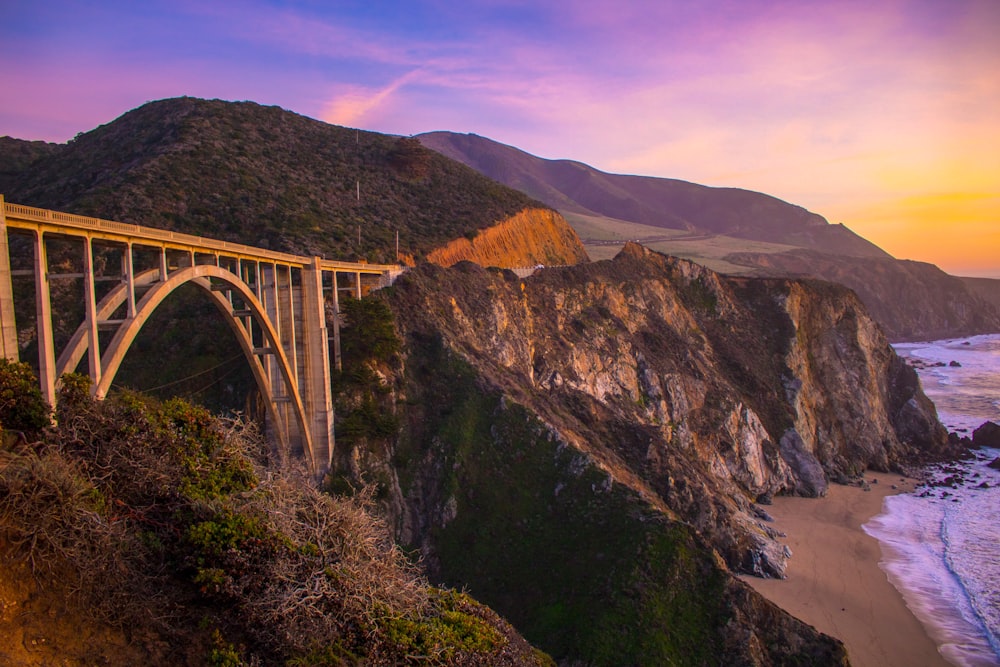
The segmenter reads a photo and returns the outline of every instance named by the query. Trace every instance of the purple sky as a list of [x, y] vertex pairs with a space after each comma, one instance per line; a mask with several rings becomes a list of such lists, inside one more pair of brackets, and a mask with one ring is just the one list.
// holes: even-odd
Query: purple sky
[[489, 0], [398, 2], [195, 2], [187, 0], [132, 2], [23, 2], [5, 1], [0, 29], [0, 81], [6, 93], [0, 113], [0, 135], [62, 142], [150, 100], [181, 95], [272, 103], [328, 122], [390, 133], [410, 134], [439, 129], [480, 134], [547, 158], [573, 158], [607, 171], [668, 177], [764, 191], [845, 224], [899, 257], [932, 261], [957, 274], [1000, 275], [1000, 0], [660, 1], [595, 0], [502, 2]]

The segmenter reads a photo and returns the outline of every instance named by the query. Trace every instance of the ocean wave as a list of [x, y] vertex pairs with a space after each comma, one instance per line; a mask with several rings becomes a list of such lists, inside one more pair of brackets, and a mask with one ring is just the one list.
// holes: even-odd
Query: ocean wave
[[911, 495], [886, 497], [882, 513], [861, 527], [883, 545], [883, 558], [879, 564], [892, 584], [900, 591], [907, 606], [928, 630], [929, 634], [947, 659], [960, 667], [993, 667], [1000, 662], [962, 582], [947, 565], [946, 544], [942, 534], [942, 527], [945, 521], [945, 501], [937, 502]]

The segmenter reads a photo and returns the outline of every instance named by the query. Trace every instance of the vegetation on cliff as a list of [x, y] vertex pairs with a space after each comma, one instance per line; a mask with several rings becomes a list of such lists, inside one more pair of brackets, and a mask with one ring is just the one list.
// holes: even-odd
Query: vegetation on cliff
[[753, 602], [768, 613], [753, 612], [743, 599], [755, 597], [717, 561], [713, 551], [690, 526], [672, 519], [629, 484], [623, 484], [588, 455], [561, 439], [560, 433], [477, 376], [474, 369], [444, 346], [439, 337], [414, 334], [409, 350], [410, 426], [396, 452], [402, 484], [425, 522], [422, 544], [429, 556], [433, 574], [452, 585], [466, 586], [512, 621], [527, 638], [567, 664], [607, 665], [840, 664], [845, 661], [843, 647], [759, 599]]
[[[0, 454], [0, 530], [4, 568], [22, 563], [44, 587], [67, 595], [60, 617], [68, 613], [88, 624], [127, 629], [130, 639], [87, 647], [39, 647], [64, 664], [83, 664], [98, 655], [117, 664], [277, 664], [302, 665], [403, 664], [545, 664], [546, 658], [533, 650], [496, 614], [461, 593], [431, 588], [393, 542], [383, 523], [370, 512], [370, 496], [365, 492], [339, 499], [319, 492], [313, 484], [290, 470], [276, 471], [253, 428], [247, 422], [214, 420], [205, 410], [179, 400], [159, 402], [127, 392], [98, 403], [89, 398], [84, 378], [65, 376], [56, 416], [59, 426], [42, 426], [34, 416], [47, 411], [39, 395], [24, 394], [20, 402], [0, 404], [4, 446]], [[20, 387], [27, 377], [24, 365], [0, 362], [0, 396]], [[32, 622], [23, 613], [15, 619], [0, 617], [0, 623]]]

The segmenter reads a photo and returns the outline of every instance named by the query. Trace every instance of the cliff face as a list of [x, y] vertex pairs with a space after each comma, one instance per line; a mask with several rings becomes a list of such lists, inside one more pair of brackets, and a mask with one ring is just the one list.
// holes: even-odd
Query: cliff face
[[[830, 648], [809, 631], [762, 621], [761, 602], [740, 586], [722, 566], [766, 576], [781, 576], [787, 555], [755, 502], [779, 493], [824, 494], [829, 479], [848, 479], [869, 466], [884, 470], [944, 449], [946, 437], [912, 370], [899, 361], [852, 291], [828, 283], [756, 279], [727, 279], [697, 265], [650, 252], [632, 244], [613, 261], [540, 271], [529, 279], [463, 262], [448, 270], [426, 265], [409, 272], [386, 295], [404, 339], [404, 372], [388, 382], [403, 416], [403, 435], [378, 459], [360, 451], [395, 503], [400, 537], [421, 549], [434, 576], [454, 585], [463, 585], [514, 622], [529, 639], [557, 657], [577, 657], [603, 664], [662, 662], [691, 648], [677, 627], [701, 627], [695, 638], [710, 661], [760, 661], [740, 652], [786, 642], [785, 631], [809, 635], [807, 652]], [[754, 640], [731, 646], [736, 629]]]
[[991, 281], [982, 283], [949, 275], [932, 264], [904, 260], [834, 256], [803, 250], [795, 250], [783, 254], [739, 253], [727, 256], [728, 261], [764, 269], [783, 275], [807, 275], [842, 284], [854, 290], [892, 341], [928, 340], [1000, 331], [1000, 299], [988, 299], [989, 292], [982, 293], [976, 288]]
[[449, 266], [464, 260], [487, 266], [514, 267], [539, 265], [568, 265], [590, 261], [577, 235], [561, 215], [551, 210], [531, 207], [501, 221], [497, 224], [481, 230], [471, 238], [459, 238], [427, 254], [428, 261], [444, 266]]

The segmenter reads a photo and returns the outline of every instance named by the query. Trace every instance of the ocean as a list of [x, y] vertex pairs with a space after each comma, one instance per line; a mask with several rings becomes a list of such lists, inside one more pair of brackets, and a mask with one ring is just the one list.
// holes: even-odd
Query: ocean
[[[923, 485], [912, 493], [886, 497], [882, 512], [862, 527], [880, 542], [884, 552], [880, 565], [947, 660], [960, 667], [1000, 667], [1000, 471], [986, 465], [1000, 456], [1000, 450], [979, 450], [973, 460], [931, 468], [932, 479], [940, 483], [949, 478], [949, 485]], [[1000, 334], [922, 343], [895, 344], [895, 350], [917, 368], [925, 393], [935, 402], [940, 419], [949, 431], [970, 436], [975, 428], [988, 420], [1000, 423]]]

